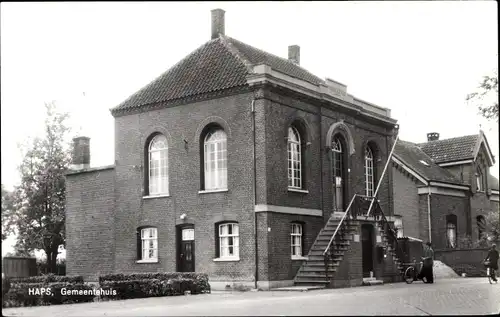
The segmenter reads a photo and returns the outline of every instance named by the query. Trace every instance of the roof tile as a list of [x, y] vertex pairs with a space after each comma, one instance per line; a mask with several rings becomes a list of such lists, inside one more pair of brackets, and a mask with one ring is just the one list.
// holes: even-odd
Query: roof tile
[[475, 135], [471, 135], [427, 142], [419, 144], [419, 147], [437, 163], [451, 162], [465, 160], [474, 158], [474, 150], [480, 136], [479, 133]]

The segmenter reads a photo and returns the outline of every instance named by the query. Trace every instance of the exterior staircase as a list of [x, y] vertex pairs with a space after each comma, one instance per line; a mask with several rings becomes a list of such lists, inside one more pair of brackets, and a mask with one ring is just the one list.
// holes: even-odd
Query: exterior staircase
[[335, 247], [330, 256], [330, 260], [326, 265], [324, 253], [341, 220], [341, 216], [334, 215], [328, 221], [324, 228], [321, 230], [316, 239], [308, 254], [307, 259], [300, 268], [294, 280], [295, 285], [306, 286], [322, 286], [326, 287], [337, 270], [344, 257], [345, 253], [348, 249], [354, 234], [358, 234], [359, 226], [359, 221], [354, 221], [344, 222], [339, 230], [334, 243]]

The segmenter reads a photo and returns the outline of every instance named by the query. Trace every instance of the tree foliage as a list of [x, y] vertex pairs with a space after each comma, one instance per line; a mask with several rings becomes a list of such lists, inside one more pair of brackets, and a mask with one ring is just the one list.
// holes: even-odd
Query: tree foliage
[[499, 107], [498, 100], [498, 72], [496, 69], [493, 76], [484, 76], [483, 79], [478, 88], [478, 91], [471, 93], [467, 95], [466, 100], [474, 102], [477, 106], [482, 116], [489, 120], [495, 120], [498, 122]]
[[1, 185], [2, 203], [1, 217], [2, 225], [2, 241], [6, 239], [10, 233], [12, 233], [14, 228], [13, 224], [14, 212], [14, 208], [13, 193], [7, 190], [3, 184]]
[[69, 114], [58, 112], [54, 103], [46, 103], [45, 135], [34, 139], [32, 144], [27, 149], [19, 168], [22, 183], [13, 191], [16, 214], [14, 221], [18, 236], [17, 235], [16, 253], [28, 254], [37, 249], [44, 250], [47, 257], [47, 266], [55, 270], [59, 244], [65, 244], [65, 174], [70, 163], [71, 156], [67, 139], [69, 128], [65, 125]]

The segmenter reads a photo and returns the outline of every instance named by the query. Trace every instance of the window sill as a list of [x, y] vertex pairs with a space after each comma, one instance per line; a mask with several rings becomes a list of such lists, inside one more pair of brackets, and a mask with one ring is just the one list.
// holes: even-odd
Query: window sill
[[226, 258], [216, 258], [212, 260], [215, 262], [235, 262], [240, 261], [240, 258], [238, 257], [230, 257]]
[[143, 196], [142, 199], [150, 199], [161, 198], [170, 197], [170, 195], [168, 194], [161, 194], [159, 195], [153, 195]]
[[308, 260], [308, 257], [300, 256], [292, 256], [291, 259], [294, 260]]
[[159, 262], [158, 259], [151, 259], [153, 260], [147, 259], [149, 260], [137, 260], [136, 263], [157, 263]]
[[288, 191], [293, 192], [308, 194], [310, 192], [307, 190], [300, 189], [294, 188], [290, 188], [289, 186]]
[[220, 192], [228, 192], [228, 189], [218, 189], [214, 190], [200, 190], [199, 193], [200, 194], [217, 193]]

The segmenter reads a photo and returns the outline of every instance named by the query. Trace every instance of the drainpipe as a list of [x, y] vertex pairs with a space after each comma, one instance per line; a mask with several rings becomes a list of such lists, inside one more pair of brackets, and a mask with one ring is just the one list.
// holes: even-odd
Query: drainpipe
[[428, 213], [428, 224], [429, 230], [428, 234], [429, 238], [429, 242], [433, 243], [432, 242], [432, 238], [431, 221], [431, 206], [430, 202], [431, 198], [431, 188], [429, 184], [428, 191], [427, 199]]
[[255, 273], [254, 271], [255, 289], [259, 288], [258, 287], [258, 258], [259, 260], [258, 254], [258, 250], [257, 227], [257, 213], [255, 212], [255, 208], [257, 200], [256, 185], [256, 139], [255, 116], [255, 97], [251, 103], [251, 113], [253, 146], [252, 145], [253, 168], [253, 185], [252, 183], [253, 191], [253, 203], [254, 209], [253, 213], [254, 217], [254, 230], [255, 264]]

